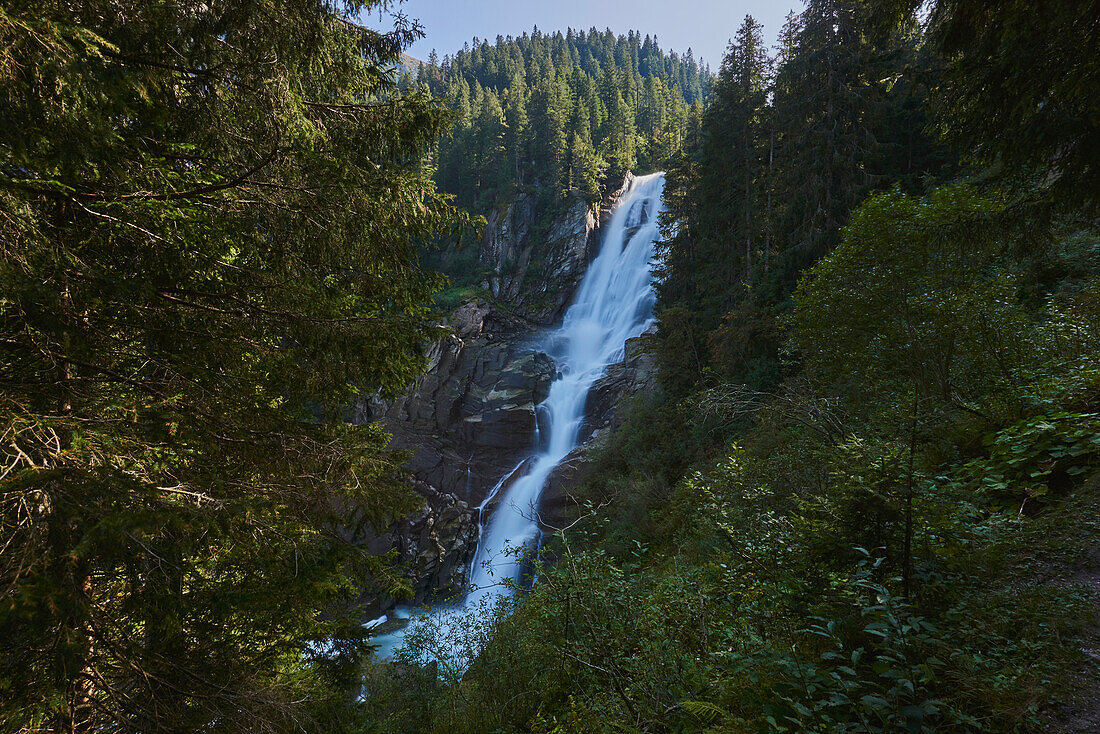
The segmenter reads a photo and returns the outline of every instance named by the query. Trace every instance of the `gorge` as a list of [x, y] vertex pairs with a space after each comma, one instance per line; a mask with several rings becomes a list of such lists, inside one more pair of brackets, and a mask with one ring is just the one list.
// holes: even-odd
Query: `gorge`
[[[469, 592], [458, 608], [446, 603], [433, 612], [437, 620], [461, 622], [464, 613], [488, 609], [496, 598], [510, 594], [523, 580], [524, 569], [538, 548], [541, 531], [540, 499], [551, 476], [581, 443], [591, 389], [608, 371], [610, 366], [625, 359], [627, 341], [641, 335], [653, 322], [652, 266], [664, 180], [662, 172], [639, 177], [628, 177], [602, 233], [602, 245], [585, 272], [574, 299], [559, 326], [534, 340], [530, 348], [551, 356], [558, 374], [535, 409], [531, 455], [526, 455], [494, 485], [477, 507], [479, 525], [476, 548], [467, 571]], [[383, 658], [403, 642], [403, 628], [375, 638]], [[393, 611], [398, 618], [406, 618], [414, 609], [404, 606]], [[459, 488], [446, 487], [453, 495]]]
[[[536, 26], [521, 34], [495, 3], [462, 5], [478, 36], [417, 61], [401, 54], [432, 28], [453, 23], [456, 3], [288, 0], [235, 3], [0, 0], [0, 670], [0, 732], [322, 732], [329, 734], [1100, 733], [1100, 61], [1100, 0], [994, 3], [977, 0], [811, 0], [766, 28], [741, 4], [505, 3]], [[730, 38], [725, 54], [668, 48], [674, 25], [682, 22], [691, 38]], [[601, 31], [601, 17], [645, 28]], [[545, 10], [569, 12], [547, 33]]]

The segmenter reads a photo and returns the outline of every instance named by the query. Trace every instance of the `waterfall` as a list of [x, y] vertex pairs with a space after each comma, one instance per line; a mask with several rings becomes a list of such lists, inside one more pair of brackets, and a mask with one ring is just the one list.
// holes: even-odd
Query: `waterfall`
[[519, 550], [533, 548], [540, 530], [536, 515], [538, 502], [549, 475], [578, 444], [578, 438], [585, 419], [585, 406], [591, 386], [606, 373], [607, 366], [623, 359], [626, 339], [640, 335], [652, 320], [653, 302], [651, 266], [658, 229], [657, 217], [663, 186], [662, 173], [634, 179], [623, 195], [606, 230], [600, 252], [587, 269], [574, 300], [560, 326], [548, 336], [546, 347], [558, 366], [559, 374], [539, 410], [545, 417], [547, 434], [526, 474], [510, 484], [489, 521], [472, 568], [470, 602], [490, 594], [502, 593], [501, 584], [519, 582], [523, 558]]
[[[625, 358], [625, 341], [642, 333], [653, 322], [652, 264], [665, 176], [660, 173], [634, 178], [622, 195], [603, 234], [601, 250], [589, 266], [561, 325], [547, 335], [544, 348], [556, 362], [559, 374], [544, 401], [537, 408], [546, 435], [535, 435], [535, 455], [525, 460], [499, 481], [479, 508], [481, 515], [498, 494], [501, 500], [481, 528], [469, 578], [472, 589], [461, 606], [433, 611], [437, 621], [450, 617], [461, 624], [459, 611], [480, 609], [509, 592], [520, 582], [525, 552], [536, 548], [540, 531], [537, 516], [539, 500], [550, 474], [578, 445], [589, 391], [610, 365]], [[402, 635], [401, 631], [377, 638], [382, 655], [399, 645]]]

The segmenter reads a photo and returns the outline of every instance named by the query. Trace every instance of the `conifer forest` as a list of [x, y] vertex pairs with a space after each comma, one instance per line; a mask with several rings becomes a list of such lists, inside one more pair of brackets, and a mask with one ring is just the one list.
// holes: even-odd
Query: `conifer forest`
[[0, 733], [345, 732], [352, 734], [1100, 733], [1100, 0], [802, 0], [776, 29], [739, 9], [721, 59], [668, 45], [640, 8], [619, 28], [485, 29], [461, 47], [409, 56], [432, 29], [411, 0], [0, 0]]

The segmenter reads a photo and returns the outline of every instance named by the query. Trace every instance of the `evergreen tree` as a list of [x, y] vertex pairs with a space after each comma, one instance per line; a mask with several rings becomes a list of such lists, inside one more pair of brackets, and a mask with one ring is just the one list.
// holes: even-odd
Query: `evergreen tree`
[[358, 395], [399, 391], [424, 365], [422, 345], [436, 333], [424, 304], [440, 281], [416, 266], [419, 245], [457, 221], [419, 163], [450, 114], [423, 95], [396, 96], [390, 71], [416, 33], [406, 25], [387, 35], [365, 30], [347, 20], [377, 3], [321, 3], [298, 0], [195, 4], [90, 1], [71, 5], [10, 0], [0, 12], [0, 442], [0, 714], [4, 730], [53, 731], [343, 730], [349, 728], [368, 640], [356, 602], [364, 586], [391, 593], [401, 582], [354, 541], [364, 527], [384, 525], [415, 504], [404, 486], [403, 469], [378, 426], [349, 423]]
[[473, 161], [478, 189], [497, 190], [508, 172], [505, 155], [505, 142], [507, 131], [503, 109], [495, 93], [491, 90], [483, 90], [478, 116], [475, 121]]
[[698, 138], [689, 141], [687, 155], [671, 167], [666, 193], [670, 204], [658, 291], [662, 331], [665, 342], [663, 374], [677, 376], [679, 389], [690, 389], [709, 367], [721, 376], [762, 388], [779, 380], [777, 315], [786, 309], [799, 272], [833, 247], [852, 210], [871, 189], [899, 181], [918, 187], [929, 172], [941, 175], [950, 168], [942, 152], [922, 132], [923, 82], [908, 69], [917, 57], [913, 33], [897, 32], [873, 45], [862, 4], [846, 0], [812, 0], [803, 14], [790, 16], [780, 34], [774, 75], [762, 42], [760, 27], [750, 18], [742, 25], [716, 79]]
[[[688, 161], [672, 169], [672, 187], [684, 189], [671, 205], [671, 228], [659, 292], [665, 308], [675, 305], [686, 308], [692, 319], [675, 322], [690, 332], [676, 337], [676, 342], [694, 341], [691, 350], [678, 349], [667, 356], [681, 361], [712, 350], [704, 340], [736, 306], [752, 299], [754, 271], [764, 239], [768, 177], [768, 99], [770, 64], [759, 24], [750, 16], [745, 19], [726, 55], [703, 120], [703, 131]], [[666, 336], [673, 323], [668, 321], [664, 329]]]
[[743, 279], [746, 290], [752, 292], [754, 260], [760, 243], [762, 191], [766, 182], [766, 172], [764, 163], [767, 134], [765, 128], [770, 61], [763, 41], [762, 27], [749, 15], [738, 32], [735, 43], [725, 62], [729, 67], [729, 79], [720, 77], [720, 81], [732, 84], [733, 88], [727, 91], [725, 103], [730, 105], [729, 116], [733, 131], [731, 138], [734, 143], [730, 174], [734, 181], [740, 212], [740, 237], [744, 242]]
[[818, 257], [836, 243], [840, 227], [873, 183], [867, 162], [877, 141], [871, 126], [878, 120], [883, 92], [877, 81], [886, 77], [862, 28], [858, 3], [848, 0], [812, 0], [798, 21], [793, 53], [780, 69], [775, 98], [776, 126], [778, 133], [779, 180], [776, 185], [784, 208], [778, 213], [777, 231], [783, 233], [780, 255], [789, 262], [788, 271], [795, 272]]
[[504, 147], [511, 152], [513, 167], [513, 184], [518, 187], [523, 183], [521, 162], [528, 158], [527, 152], [529, 128], [527, 89], [522, 70], [513, 73], [511, 84], [505, 93], [505, 115], [507, 127], [507, 135]]
[[606, 174], [607, 164], [603, 159], [599, 157], [588, 138], [578, 133], [574, 133], [570, 153], [568, 186], [572, 189], [576, 189], [590, 201], [598, 200], [601, 195], [601, 184]]
[[668, 161], [684, 138], [689, 105], [700, 102], [709, 77], [688, 54], [684, 63], [635, 31], [619, 38], [609, 31], [569, 31], [547, 35], [537, 30], [516, 39], [498, 37], [493, 45], [478, 40], [444, 62], [438, 69], [439, 79], [425, 72], [433, 91], [445, 97], [461, 116], [479, 120], [484, 110], [474, 102], [479, 87], [492, 92], [503, 105], [506, 130], [503, 143], [510, 170], [509, 176], [486, 176], [470, 151], [480, 151], [484, 140], [470, 139], [460, 123], [454, 135], [440, 144], [440, 187], [456, 196], [461, 205], [480, 209], [495, 201], [494, 190], [501, 185], [534, 186], [554, 200], [571, 187], [589, 191], [590, 180], [581, 185], [573, 181], [573, 158], [590, 145], [596, 153], [584, 175], [603, 170], [605, 176], [619, 177], [633, 168], [652, 170]]
[[[1041, 3], [990, 4], [981, 0], [937, 0], [927, 5], [926, 23], [928, 45], [937, 51], [945, 69], [933, 87], [931, 109], [938, 131], [974, 160], [985, 164], [1004, 163], [1011, 175], [1044, 176], [1047, 187], [1053, 185], [1059, 198], [1074, 205], [1095, 203], [1100, 187], [1100, 172], [1096, 151], [1100, 149], [1100, 65], [1093, 63], [1100, 29], [1100, 3], [1096, 0], [1051, 0]], [[912, 23], [922, 4], [913, 0], [874, 0], [878, 30], [889, 32]]]

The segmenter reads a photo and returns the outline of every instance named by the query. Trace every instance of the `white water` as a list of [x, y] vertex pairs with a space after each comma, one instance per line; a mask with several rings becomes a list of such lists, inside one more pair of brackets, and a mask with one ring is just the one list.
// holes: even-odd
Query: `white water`
[[[549, 475], [578, 444], [589, 390], [611, 364], [623, 360], [626, 340], [641, 334], [652, 323], [654, 300], [651, 267], [658, 230], [657, 214], [661, 206], [664, 178], [663, 173], [635, 178], [622, 195], [603, 236], [602, 248], [584, 275], [574, 301], [566, 313], [561, 325], [547, 336], [545, 349], [554, 358], [560, 373], [536, 413], [543, 418], [545, 437], [536, 426], [535, 455], [517, 466], [496, 485], [479, 508], [481, 514], [501, 491], [505, 492], [487, 524], [482, 522], [477, 550], [468, 575], [472, 589], [459, 608], [448, 607], [432, 613], [446, 627], [445, 615], [462, 625], [463, 611], [484, 609], [496, 599], [511, 593], [519, 583], [527, 552], [536, 549], [540, 530], [537, 515], [539, 500]], [[402, 643], [403, 630], [376, 639], [383, 657]], [[522, 466], [527, 474], [511, 481]]]
[[527, 474], [510, 484], [489, 522], [471, 570], [469, 603], [480, 601], [484, 595], [502, 593], [501, 586], [519, 582], [523, 564], [521, 549], [532, 550], [538, 538], [537, 506], [550, 472], [576, 447], [585, 418], [585, 405], [592, 384], [606, 373], [607, 366], [623, 359], [626, 340], [641, 334], [652, 319], [653, 301], [651, 263], [658, 231], [657, 213], [661, 204], [663, 175], [656, 174], [635, 179], [623, 196], [607, 227], [600, 253], [590, 265], [561, 326], [549, 335], [547, 348], [560, 370], [538, 412], [545, 417], [547, 435]]

